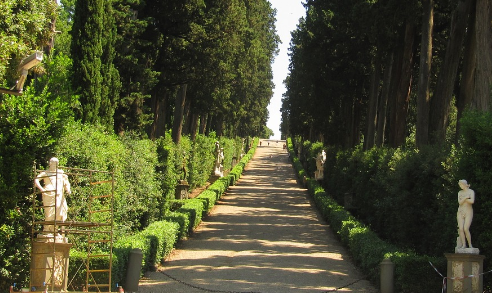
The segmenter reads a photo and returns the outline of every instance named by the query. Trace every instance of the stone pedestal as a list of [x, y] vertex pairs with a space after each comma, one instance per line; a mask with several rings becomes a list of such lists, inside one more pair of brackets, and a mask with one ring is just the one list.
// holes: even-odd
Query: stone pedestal
[[189, 186], [187, 182], [186, 181], [182, 181], [176, 186], [175, 195], [175, 199], [188, 199], [188, 194]]
[[224, 177], [224, 173], [222, 164], [217, 164], [214, 169], [214, 175], [218, 177]]
[[46, 285], [49, 289], [49, 291], [67, 291], [68, 272], [69, 264], [69, 251], [72, 245], [69, 243], [47, 242], [32, 242], [31, 269], [31, 287], [34, 287], [44, 289]]
[[483, 293], [483, 261], [485, 256], [477, 254], [467, 253], [448, 253], [444, 255], [447, 259], [447, 293], [462, 293], [466, 292], [475, 293]]

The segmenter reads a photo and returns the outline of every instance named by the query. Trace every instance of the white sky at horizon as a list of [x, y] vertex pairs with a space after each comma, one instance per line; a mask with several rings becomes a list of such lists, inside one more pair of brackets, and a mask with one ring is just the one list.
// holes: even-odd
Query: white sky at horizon
[[269, 118], [266, 125], [274, 132], [274, 136], [270, 137], [270, 139], [280, 139], [280, 130], [281, 114], [280, 112], [282, 96], [285, 93], [286, 89], [283, 83], [289, 72], [288, 70], [289, 62], [288, 49], [290, 45], [291, 36], [290, 32], [295, 30], [300, 18], [305, 16], [305, 9], [302, 4], [302, 0], [269, 0], [273, 8], [277, 9], [276, 20], [276, 27], [277, 33], [282, 42], [279, 46], [279, 53], [276, 57], [272, 65], [273, 77], [273, 82], [275, 85], [273, 96], [268, 107], [269, 114]]

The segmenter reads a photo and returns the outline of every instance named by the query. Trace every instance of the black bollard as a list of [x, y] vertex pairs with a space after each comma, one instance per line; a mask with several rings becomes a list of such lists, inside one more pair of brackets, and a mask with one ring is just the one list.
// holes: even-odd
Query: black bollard
[[137, 248], [132, 249], [129, 255], [129, 258], [127, 270], [125, 286], [125, 292], [138, 292], [138, 288], [140, 276], [140, 273], [142, 265], [143, 254], [141, 250]]

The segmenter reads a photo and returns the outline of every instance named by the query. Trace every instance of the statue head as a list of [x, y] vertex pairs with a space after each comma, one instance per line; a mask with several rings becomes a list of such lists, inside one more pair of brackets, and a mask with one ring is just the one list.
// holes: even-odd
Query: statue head
[[467, 182], [466, 180], [462, 179], [463, 180], [459, 180], [458, 183], [460, 187], [470, 187], [470, 186]]
[[49, 162], [50, 169], [56, 169], [59, 163], [59, 161], [56, 157], [52, 157]]

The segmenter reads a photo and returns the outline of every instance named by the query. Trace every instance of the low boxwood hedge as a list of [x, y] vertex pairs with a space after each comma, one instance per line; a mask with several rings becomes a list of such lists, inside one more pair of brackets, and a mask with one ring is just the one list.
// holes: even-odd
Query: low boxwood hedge
[[287, 143], [290, 156], [299, 179], [307, 181], [308, 192], [312, 197], [317, 208], [333, 230], [339, 236], [341, 241], [349, 250], [356, 264], [373, 284], [379, 285], [380, 273], [379, 269], [382, 259], [389, 258], [395, 265], [395, 292], [437, 292], [441, 289], [442, 279], [433, 269], [429, 262], [438, 268], [440, 272], [445, 272], [447, 263], [445, 257], [430, 257], [403, 250], [383, 240], [368, 227], [361, 222], [329, 196], [316, 180], [308, 178], [299, 160], [294, 153], [291, 139], [288, 139]]
[[[257, 137], [248, 152], [232, 170], [228, 175], [217, 180], [195, 198], [186, 200], [173, 200], [168, 203], [173, 209], [163, 217], [161, 221], [154, 222], [142, 231], [119, 239], [113, 244], [112, 281], [112, 289], [116, 288], [116, 284], [124, 286], [130, 251], [137, 248], [143, 252], [141, 275], [155, 268], [155, 264], [159, 263], [170, 254], [178, 240], [185, 238], [199, 225], [203, 218], [211, 209], [229, 186], [236, 183], [248, 161], [252, 158], [258, 143]], [[84, 264], [88, 253], [72, 250], [70, 256], [69, 277], [75, 284], [85, 284], [86, 273]], [[91, 263], [91, 268], [100, 269], [109, 269], [109, 258], [95, 258]], [[95, 275], [95, 283], [107, 283], [108, 275]], [[72, 286], [71, 289], [81, 290], [82, 286], [78, 285], [78, 287]]]

